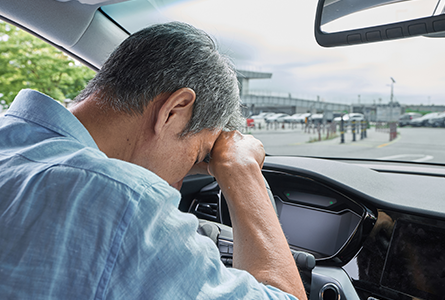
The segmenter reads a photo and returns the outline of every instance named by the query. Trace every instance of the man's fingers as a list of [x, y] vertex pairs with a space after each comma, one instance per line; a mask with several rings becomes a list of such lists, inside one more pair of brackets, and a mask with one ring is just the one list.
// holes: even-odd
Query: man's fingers
[[226, 167], [229, 165], [233, 167], [241, 167], [247, 163], [252, 163], [256, 162], [261, 168], [264, 162], [265, 156], [265, 152], [262, 143], [251, 135], [244, 135], [237, 131], [232, 131], [230, 132], [222, 132], [216, 141], [211, 153], [212, 159], [209, 164], [209, 173], [214, 174], [217, 169], [222, 167]]

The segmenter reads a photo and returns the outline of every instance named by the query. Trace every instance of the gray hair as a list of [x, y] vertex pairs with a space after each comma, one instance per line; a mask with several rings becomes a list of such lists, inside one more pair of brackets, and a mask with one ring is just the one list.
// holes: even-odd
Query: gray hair
[[208, 34], [188, 24], [176, 22], [150, 26], [130, 36], [115, 50], [83, 91], [76, 97], [75, 101], [79, 102], [94, 94], [96, 99], [100, 104], [118, 111], [127, 113], [131, 115], [142, 114], [147, 106], [156, 96], [166, 93], [172, 93], [182, 88], [192, 88], [196, 94], [192, 117], [180, 136], [193, 134], [205, 129], [212, 129], [234, 130], [239, 128], [243, 121], [242, 117], [238, 83], [234, 67], [228, 58], [218, 52], [216, 44]]

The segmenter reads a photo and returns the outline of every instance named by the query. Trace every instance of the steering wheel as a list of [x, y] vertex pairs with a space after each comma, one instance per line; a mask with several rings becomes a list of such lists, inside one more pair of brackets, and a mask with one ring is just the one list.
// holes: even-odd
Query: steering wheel
[[266, 179], [263, 174], [263, 178], [265, 183], [269, 198], [271, 202], [275, 212], [277, 215], [278, 217], [278, 214], [275, 200], [269, 185]]
[[[200, 225], [197, 232], [212, 239], [219, 248], [228, 249], [233, 246], [232, 242], [233, 238], [231, 227], [231, 222], [226, 200], [225, 199], [220, 190], [219, 191], [218, 203], [219, 211], [219, 216], [221, 224], [217, 224], [213, 222], [204, 220], [200, 220]], [[313, 255], [305, 252], [291, 250], [297, 265], [300, 269], [308, 270], [309, 272], [315, 267], [315, 259]], [[276, 213], [277, 213], [276, 203], [269, 185], [264, 176], [263, 177], [269, 198]], [[227, 253], [221, 253], [221, 258], [226, 266], [231, 266], [232, 262], [232, 255], [229, 250]]]

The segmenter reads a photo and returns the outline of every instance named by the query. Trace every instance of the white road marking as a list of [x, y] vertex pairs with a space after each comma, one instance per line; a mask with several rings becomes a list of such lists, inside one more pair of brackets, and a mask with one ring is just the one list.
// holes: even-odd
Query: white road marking
[[430, 160], [432, 160], [434, 157], [430, 155], [424, 155], [424, 157], [422, 158], [420, 158], [412, 161], [416, 162], [422, 162]]
[[402, 159], [406, 161], [421, 162], [432, 160], [434, 157], [430, 155], [416, 154], [398, 154], [400, 155], [396, 155], [378, 158], [378, 159], [383, 160], [393, 160]]

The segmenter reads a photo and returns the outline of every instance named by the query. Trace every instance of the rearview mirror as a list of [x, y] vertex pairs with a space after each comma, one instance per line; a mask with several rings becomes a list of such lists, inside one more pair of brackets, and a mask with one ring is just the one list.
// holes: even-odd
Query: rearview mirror
[[445, 0], [319, 0], [315, 20], [315, 36], [319, 45], [326, 47], [340, 46], [367, 43], [425, 35], [434, 37], [445, 36], [445, 17], [444, 13], [445, 7]]

